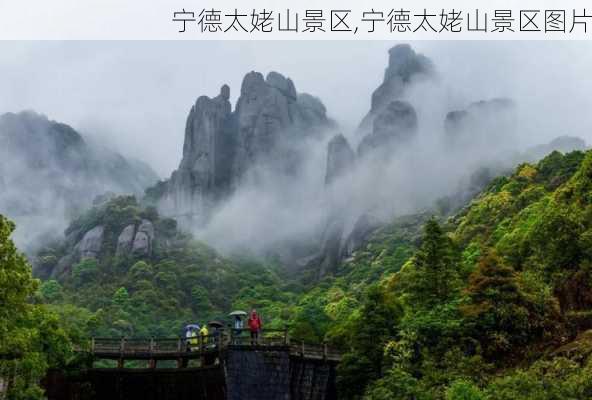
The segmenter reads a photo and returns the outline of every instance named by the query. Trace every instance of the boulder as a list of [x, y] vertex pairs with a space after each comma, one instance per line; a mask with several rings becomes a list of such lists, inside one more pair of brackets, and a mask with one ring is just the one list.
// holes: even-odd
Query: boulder
[[125, 255], [131, 252], [135, 237], [136, 230], [134, 225], [132, 224], [125, 227], [122, 231], [118, 237], [117, 244], [116, 254], [119, 256]]
[[52, 279], [59, 279], [70, 273], [72, 266], [82, 259], [87, 258], [97, 259], [99, 256], [103, 246], [104, 236], [104, 227], [102, 226], [97, 226], [88, 231], [83, 235], [81, 240], [74, 244], [76, 235], [80, 235], [80, 231], [71, 232], [66, 236], [65, 241], [68, 251], [65, 255], [61, 257], [50, 273], [49, 277]]
[[104, 232], [104, 226], [97, 226], [85, 233], [85, 234], [80, 242], [76, 245], [76, 249], [81, 258], [97, 258], [101, 250], [103, 242]]
[[148, 256], [151, 255], [153, 249], [155, 233], [153, 223], [147, 220], [142, 220], [142, 221], [136, 232], [132, 247], [132, 252], [137, 255], [144, 255]]

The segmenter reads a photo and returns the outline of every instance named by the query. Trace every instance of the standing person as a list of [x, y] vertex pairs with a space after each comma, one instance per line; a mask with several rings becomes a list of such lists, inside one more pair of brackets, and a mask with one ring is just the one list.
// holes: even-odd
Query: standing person
[[251, 344], [254, 345], [258, 343], [259, 333], [261, 331], [262, 327], [262, 323], [261, 319], [257, 313], [255, 309], [253, 309], [250, 315], [248, 322], [248, 326], [250, 330], [251, 336]]
[[199, 325], [195, 324], [190, 324], [185, 327], [185, 331], [186, 345], [187, 351], [191, 351], [194, 350], [194, 349], [197, 344], [197, 329], [198, 331], [200, 329]]
[[233, 344], [240, 344], [240, 337], [242, 332], [243, 326], [243, 321], [240, 315], [235, 315], [234, 326], [233, 339]]
[[191, 351], [191, 344], [192, 328], [186, 328], [185, 332], [186, 342], [186, 347], [187, 351]]
[[243, 329], [243, 321], [241, 317], [242, 316], [236, 315], [235, 318], [234, 324], [234, 328], [235, 330], [239, 330]]
[[196, 329], [191, 329], [190, 334], [190, 345], [191, 351], [195, 351], [197, 347], [198, 343], [197, 333]]
[[209, 331], [207, 327], [207, 324], [204, 324], [200, 330], [200, 334], [202, 339], [202, 346], [205, 348], [207, 346]]

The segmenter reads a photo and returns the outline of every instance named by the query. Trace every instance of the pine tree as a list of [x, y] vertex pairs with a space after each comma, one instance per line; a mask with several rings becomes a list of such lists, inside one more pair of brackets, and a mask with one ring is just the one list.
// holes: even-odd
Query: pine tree
[[458, 290], [459, 285], [458, 262], [451, 240], [446, 235], [436, 220], [432, 218], [426, 223], [421, 245], [414, 257], [413, 264], [414, 270], [409, 280], [408, 299], [417, 308], [431, 308], [437, 305], [449, 301]]
[[526, 335], [529, 324], [529, 313], [526, 300], [517, 282], [514, 270], [503, 261], [492, 249], [481, 259], [476, 270], [471, 274], [466, 292], [470, 303], [462, 308], [463, 313], [472, 321], [474, 333], [489, 355], [495, 357], [500, 354], [511, 350], [515, 345], [519, 344]]

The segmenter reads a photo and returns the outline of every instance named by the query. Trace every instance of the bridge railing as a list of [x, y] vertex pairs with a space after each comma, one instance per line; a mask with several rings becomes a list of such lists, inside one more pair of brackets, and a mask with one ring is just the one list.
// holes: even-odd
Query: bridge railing
[[252, 336], [250, 329], [233, 329], [228, 332], [228, 336], [226, 338], [226, 342], [228, 345], [241, 346], [250, 346], [254, 345], [263, 346], [285, 346], [289, 345], [289, 337], [286, 329], [267, 329], [259, 331], [256, 337]]
[[249, 329], [225, 329], [205, 336], [168, 338], [91, 338], [90, 351], [95, 357], [107, 357], [144, 358], [153, 356], [158, 358], [169, 357], [173, 358], [184, 357], [184, 354], [207, 353], [216, 352], [228, 347], [288, 347], [292, 355], [318, 359], [329, 359], [338, 360], [340, 356], [339, 352], [324, 344], [314, 344], [291, 341], [287, 329], [270, 329], [262, 330], [253, 338]]
[[304, 358], [324, 360], [337, 360], [337, 361], [341, 359], [341, 353], [337, 350], [331, 347], [326, 343], [318, 344], [314, 344], [302, 342], [292, 342], [290, 345], [290, 354], [292, 355], [299, 356]]
[[92, 338], [90, 345], [90, 353], [123, 353], [127, 354], [142, 353], [152, 353], [156, 354], [169, 353], [176, 353], [188, 351], [205, 351], [222, 348], [231, 345], [250, 345], [255, 344], [263, 346], [279, 346], [288, 344], [287, 332], [285, 330], [273, 329], [266, 330], [259, 333], [257, 340], [251, 339], [250, 332], [248, 329], [223, 330], [207, 335], [198, 335], [194, 337], [160, 338]]

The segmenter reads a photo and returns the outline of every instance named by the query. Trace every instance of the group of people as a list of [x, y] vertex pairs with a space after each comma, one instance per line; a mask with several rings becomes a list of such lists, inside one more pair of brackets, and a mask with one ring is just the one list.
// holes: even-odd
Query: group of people
[[[187, 325], [185, 329], [185, 333], [187, 345], [187, 349], [190, 351], [197, 349], [200, 344], [200, 337], [202, 346], [208, 346], [208, 339], [213, 336], [213, 342], [209, 345], [216, 346], [218, 342], [217, 338], [219, 337], [223, 328], [223, 324], [216, 322], [217, 323], [210, 322], [202, 325], [196, 324]], [[261, 318], [254, 308], [248, 316], [247, 325], [250, 335], [252, 345], [256, 345], [259, 339], [259, 335], [263, 326]], [[247, 312], [234, 312], [230, 314], [234, 317], [234, 323], [232, 326], [232, 334], [235, 339], [233, 343], [237, 343], [236, 338], [240, 337], [244, 329], [243, 317], [247, 315]], [[208, 328], [208, 324], [212, 329], [212, 333]]]

